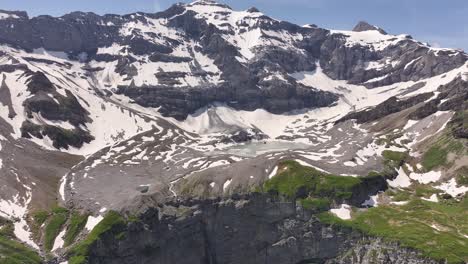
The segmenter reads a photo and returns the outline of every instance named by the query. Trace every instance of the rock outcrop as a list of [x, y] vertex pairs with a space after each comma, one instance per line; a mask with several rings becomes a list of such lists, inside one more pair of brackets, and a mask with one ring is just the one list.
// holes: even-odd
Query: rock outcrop
[[[316, 27], [301, 27], [287, 22], [275, 20], [261, 13], [256, 9], [251, 9], [234, 22], [228, 22], [234, 11], [228, 6], [213, 2], [199, 1], [191, 4], [177, 4], [165, 11], [154, 14], [138, 13], [123, 16], [113, 15], [100, 16], [93, 13], [75, 12], [59, 17], [42, 16], [30, 18], [24, 12], [12, 13], [8, 19], [0, 20], [0, 43], [30, 51], [41, 49], [59, 52], [71, 59], [85, 62], [118, 62], [114, 72], [122, 76], [124, 83], [113, 83], [112, 87], [144, 107], [160, 107], [161, 114], [181, 120], [198, 109], [215, 102], [221, 102], [242, 110], [265, 109], [274, 113], [282, 113], [297, 109], [330, 106], [339, 99], [333, 94], [304, 86], [288, 76], [298, 72], [313, 72], [318, 64], [329, 77], [338, 80], [346, 80], [352, 84], [361, 84], [371, 88], [407, 81], [416, 81], [444, 73], [463, 65], [468, 58], [463, 52], [448, 50], [435, 50], [407, 36], [391, 36], [381, 29], [361, 21], [352, 31], [336, 33]], [[157, 82], [140, 81], [135, 85], [134, 78], [138, 80], [142, 65], [149, 63], [167, 63], [180, 70], [166, 70], [164, 66], [156, 75]], [[200, 56], [196, 52], [208, 57], [220, 72], [216, 73], [207, 70], [206, 65], [197, 62]], [[244, 43], [248, 35], [257, 38], [258, 44]], [[101, 50], [116, 45], [122, 48], [116, 52], [108, 52]], [[187, 50], [191, 56], [174, 55], [181, 50]], [[105, 69], [100, 67], [89, 69], [93, 74]], [[196, 83], [186, 82], [192, 78], [202, 79]], [[190, 64], [188, 72], [185, 66], [173, 66], [185, 63]], [[359, 37], [351, 34], [367, 34], [371, 36]], [[355, 38], [363, 38], [364, 42], [354, 42]], [[216, 11], [212, 14], [205, 11], [210, 8]], [[219, 77], [217, 81], [213, 81], [215, 75]], [[269, 79], [272, 74], [277, 77]]]
[[89, 264], [123, 263], [128, 264], [163, 263], [253, 263], [283, 264], [288, 263], [351, 263], [355, 264], [374, 263], [396, 264], [401, 263], [437, 263], [430, 260], [425, 259], [412, 250], [402, 248], [393, 243], [385, 243], [380, 240], [366, 237], [349, 229], [322, 225], [315, 215], [292, 202], [272, 199], [271, 197], [255, 195], [248, 197], [239, 197], [226, 200], [214, 200], [175, 202], [162, 204], [155, 208], [148, 208], [138, 221], [133, 221], [126, 226], [118, 226], [105, 233], [100, 240], [90, 248]]

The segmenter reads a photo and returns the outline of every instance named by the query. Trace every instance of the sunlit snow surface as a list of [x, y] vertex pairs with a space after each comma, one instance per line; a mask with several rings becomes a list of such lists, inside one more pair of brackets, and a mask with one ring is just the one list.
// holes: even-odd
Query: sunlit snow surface
[[91, 231], [92, 231], [97, 224], [98, 224], [104, 219], [103, 216], [100, 215], [96, 217], [94, 216], [88, 216], [88, 218], [85, 226], [86, 230]]
[[340, 208], [335, 209], [331, 209], [330, 212], [334, 214], [338, 217], [344, 220], [348, 220], [351, 219], [351, 206], [350, 206], [346, 204], [342, 204], [340, 207]]
[[14, 233], [17, 238], [23, 242], [36, 249], [39, 248], [35, 242], [31, 238], [32, 234], [26, 219], [28, 211], [28, 206], [32, 199], [32, 195], [29, 191], [25, 196], [25, 198], [20, 198], [18, 194], [10, 200], [0, 200], [0, 216], [9, 219], [14, 219]]

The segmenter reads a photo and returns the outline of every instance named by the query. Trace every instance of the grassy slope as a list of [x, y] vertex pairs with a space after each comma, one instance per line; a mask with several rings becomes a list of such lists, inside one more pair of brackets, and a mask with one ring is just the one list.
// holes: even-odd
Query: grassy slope
[[42, 263], [40, 256], [36, 252], [20, 243], [15, 240], [13, 232], [13, 223], [0, 218], [0, 263], [5, 264], [37, 264]]
[[33, 232], [37, 238], [41, 238], [41, 228], [42, 224], [45, 224], [44, 233], [44, 248], [48, 251], [50, 251], [58, 235], [66, 225], [66, 231], [64, 237], [64, 246], [66, 247], [71, 245], [86, 225], [88, 215], [73, 211], [69, 211], [66, 209], [57, 206], [51, 209], [51, 212], [41, 210], [32, 213], [32, 221], [31, 225]]
[[456, 140], [451, 134], [444, 134], [425, 152], [422, 158], [422, 165], [426, 171], [432, 170], [440, 166], [450, 167], [451, 164], [448, 163], [448, 154], [453, 153], [458, 156], [467, 154], [462, 142], [460, 140]]
[[64, 246], [66, 247], [70, 245], [74, 242], [76, 238], [83, 229], [85, 226], [87, 221], [88, 215], [83, 215], [76, 212], [73, 212], [70, 217], [69, 223], [65, 234], [64, 241]]
[[464, 263], [468, 261], [468, 238], [464, 237], [468, 232], [468, 199], [458, 202], [453, 200], [436, 203], [421, 200], [417, 198], [413, 198], [408, 204], [400, 206], [381, 206], [367, 210], [353, 213], [353, 220], [345, 221], [337, 218], [329, 213], [325, 213], [321, 214], [320, 219], [326, 223], [350, 227], [370, 235], [386, 238], [386, 239], [399, 242], [401, 245], [419, 250], [426, 256], [436, 259], [441, 260], [447, 259], [449, 263]]
[[1, 235], [0, 236], [0, 263], [5, 264], [37, 264], [42, 263], [40, 256], [36, 252], [29, 248], [16, 241], [11, 238]]
[[346, 177], [327, 174], [312, 168], [302, 166], [294, 161], [283, 161], [278, 165], [279, 167], [278, 174], [264, 183], [263, 191], [268, 192], [272, 192], [280, 194], [290, 198], [302, 197], [331, 198], [329, 199], [339, 198], [341, 199], [350, 197], [353, 189], [361, 183], [361, 179], [353, 177]]
[[67, 218], [68, 211], [64, 208], [57, 207], [52, 209], [52, 215], [49, 220], [46, 224], [44, 236], [44, 248], [49, 252], [52, 248], [54, 243], [57, 236], [61, 231], [63, 226], [67, 220]]
[[81, 264], [85, 263], [88, 255], [90, 246], [98, 240], [102, 234], [110, 230], [116, 226], [122, 226], [126, 224], [125, 219], [121, 215], [116, 212], [110, 211], [105, 216], [103, 220], [97, 225], [95, 227], [90, 233], [87, 238], [80, 242], [72, 248], [70, 249], [69, 253], [71, 257], [69, 260], [69, 264]]
[[[443, 200], [437, 203], [422, 200], [421, 197], [427, 197], [441, 192], [427, 185], [414, 183], [410, 188], [399, 190], [388, 190], [386, 194], [392, 196], [392, 201], [409, 201], [408, 204], [399, 206], [395, 205], [381, 206], [367, 210], [355, 210], [352, 221], [344, 221], [329, 213], [320, 214], [322, 221], [333, 224], [337, 224], [354, 228], [370, 235], [382, 237], [392, 241], [397, 241], [405, 246], [419, 250], [426, 256], [436, 259], [446, 260], [450, 263], [463, 263], [468, 262], [468, 197], [458, 201], [454, 199]], [[449, 133], [444, 133], [427, 149], [422, 157], [421, 163], [425, 172], [442, 167], [448, 170], [453, 164], [448, 160], [449, 152], [458, 156], [467, 155], [466, 149], [463, 145], [463, 140], [456, 139]], [[396, 168], [403, 164], [409, 158], [406, 153], [390, 151], [384, 151], [383, 156], [386, 164]], [[462, 167], [456, 171], [456, 179], [459, 184], [466, 184], [468, 176], [466, 168]]]
[[[435, 203], [421, 200], [421, 197], [428, 197], [438, 191], [427, 185], [416, 184], [412, 190], [400, 190], [388, 191], [388, 195], [393, 196], [393, 201], [411, 201], [407, 204], [399, 206], [394, 205], [382, 206], [365, 210], [356, 210], [353, 214], [353, 219], [349, 221], [342, 220], [327, 212], [321, 213], [319, 218], [325, 223], [336, 224], [352, 228], [373, 236], [381, 237], [401, 243], [401, 245], [419, 250], [426, 256], [436, 259], [446, 259], [451, 263], [463, 263], [468, 260], [468, 238], [463, 236], [468, 234], [468, 200], [457, 201], [452, 199]], [[308, 167], [304, 167], [292, 161], [286, 161], [279, 164], [279, 173], [264, 184], [263, 191], [274, 192], [292, 198], [298, 198], [298, 193], [304, 193], [305, 189], [308, 197], [299, 199], [304, 208], [323, 212], [329, 209], [330, 201], [338, 197], [343, 193], [350, 192], [352, 188], [360, 183], [360, 178], [334, 176], [323, 173]], [[386, 158], [398, 163], [408, 157], [406, 153], [386, 152]], [[431, 226], [436, 226], [440, 231]]]

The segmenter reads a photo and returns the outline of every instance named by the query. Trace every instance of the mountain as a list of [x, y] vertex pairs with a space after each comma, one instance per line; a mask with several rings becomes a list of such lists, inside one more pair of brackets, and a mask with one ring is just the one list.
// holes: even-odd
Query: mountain
[[[291, 263], [461, 263], [467, 260], [466, 199], [468, 172], [466, 114], [468, 95], [468, 55], [460, 50], [433, 48], [406, 35], [393, 35], [366, 22], [359, 22], [352, 31], [329, 30], [313, 25], [300, 26], [271, 18], [254, 8], [239, 12], [215, 1], [202, 0], [187, 4], [177, 4], [162, 12], [102, 16], [91, 13], [75, 12], [60, 17], [40, 16], [31, 18], [24, 12], [0, 11], [0, 206], [0, 259], [15, 259], [16, 263], [61, 263]], [[13, 248], [26, 252], [27, 260], [11, 254]], [[435, 249], [430, 243], [442, 245]]]

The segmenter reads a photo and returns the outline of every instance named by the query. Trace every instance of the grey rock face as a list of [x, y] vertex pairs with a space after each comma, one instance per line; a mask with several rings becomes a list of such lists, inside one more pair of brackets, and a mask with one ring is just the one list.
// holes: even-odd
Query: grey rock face
[[406, 100], [400, 100], [395, 97], [392, 97], [382, 103], [377, 107], [358, 112], [348, 114], [348, 115], [337, 121], [337, 123], [352, 119], [356, 119], [358, 123], [362, 123], [371, 122], [386, 116], [390, 114], [399, 112], [405, 109], [409, 108], [425, 101], [433, 96], [433, 93], [428, 93], [424, 94], [421, 94], [417, 96], [410, 98]]
[[353, 29], [353, 31], [358, 32], [360, 32], [372, 30], [376, 30], [383, 34], [387, 34], [384, 30], [380, 28], [370, 24], [364, 21], [360, 21]]
[[[211, 200], [175, 202], [168, 202], [148, 209], [140, 217], [140, 221], [131, 223], [127, 226], [118, 226], [104, 235], [100, 241], [92, 246], [89, 258], [89, 264], [119, 263], [134, 264], [156, 263], [160, 264], [169, 263], [270, 263], [274, 264], [299, 263], [351, 263], [355, 264], [374, 263], [436, 263], [422, 258], [416, 253], [410, 250], [401, 248], [396, 244], [387, 244], [379, 240], [368, 238], [347, 229], [334, 228], [321, 224], [314, 215], [287, 201], [275, 200], [265, 196], [252, 196], [248, 197], [239, 197], [226, 200]], [[118, 241], [115, 234], [123, 234]], [[353, 252], [350, 254], [343, 254], [343, 252]]]
[[[223, 102], [238, 109], [247, 110], [263, 108], [274, 113], [281, 113], [297, 109], [329, 106], [339, 99], [334, 95], [302, 86], [287, 75], [298, 72], [315, 70], [317, 63], [331, 79], [346, 80], [352, 84], [361, 84], [371, 88], [407, 81], [415, 81], [441, 74], [461, 66], [468, 58], [463, 52], [444, 50], [434, 50], [408, 37], [377, 50], [372, 46], [360, 44], [347, 45], [347, 36], [316, 27], [302, 27], [283, 21], [278, 21], [261, 14], [254, 7], [247, 11], [254, 18], [239, 21], [234, 26], [228, 23], [227, 16], [231, 9], [225, 5], [203, 0], [195, 5], [226, 9], [215, 13], [215, 19], [225, 22], [217, 26], [200, 17], [198, 13], [189, 9], [189, 5], [177, 4], [163, 12], [152, 14], [136, 13], [123, 16], [113, 15], [100, 16], [92, 13], [75, 12], [58, 18], [47, 16], [30, 18], [24, 13], [14, 13], [15, 18], [0, 21], [0, 43], [7, 44], [30, 51], [38, 48], [66, 52], [71, 59], [90, 61], [119, 61], [114, 71], [129, 81], [138, 76], [138, 63], [143, 62], [191, 63], [190, 76], [203, 77], [204, 83], [184, 88], [179, 79], [186, 77], [171, 71], [158, 74], [158, 82], [139, 87], [127, 84], [119, 86], [119, 92], [130, 97], [143, 106], [159, 107], [164, 115], [182, 119], [200, 108], [216, 102]], [[190, 42], [199, 43], [198, 51], [212, 59], [221, 72], [221, 82], [213, 83], [210, 78], [211, 74], [203, 70], [201, 65], [193, 64], [194, 58], [177, 56], [172, 53]], [[242, 60], [241, 47], [227, 40], [237, 38], [243, 33], [258, 29], [266, 44], [252, 48], [253, 58]], [[185, 37], [183, 41], [173, 39], [160, 33], [153, 19], [167, 19], [167, 28], [176, 30]], [[357, 33], [373, 29], [390, 38], [383, 30], [361, 21], [353, 30]], [[114, 44], [122, 45], [121, 55], [102, 53], [97, 53], [98, 48], [108, 47]], [[129, 22], [153, 28], [154, 32], [143, 32], [141, 28], [135, 28], [128, 34], [121, 33]], [[264, 77], [274, 73], [286, 77], [284, 81], [265, 81]], [[289, 42], [274, 34], [284, 34], [292, 36], [300, 36]], [[94, 68], [89, 73], [104, 71], [102, 68]], [[383, 64], [377, 68], [367, 67], [372, 64]]]
[[[142, 221], [128, 226], [126, 230], [114, 230], [103, 237], [103, 241], [92, 248], [89, 263], [296, 263], [308, 259], [326, 259], [336, 257], [344, 245], [349, 243], [350, 234], [346, 232], [336, 232], [331, 229], [321, 226], [316, 219], [296, 211], [295, 203], [270, 201], [262, 197], [255, 197], [250, 200], [240, 199], [221, 201], [190, 201], [179, 203], [169, 203], [159, 208], [150, 209], [141, 216]], [[126, 232], [125, 238], [117, 244], [112, 233], [120, 231]]]
[[[468, 82], [460, 78], [457, 78], [447, 84], [439, 87], [438, 90], [439, 94], [434, 98], [434, 93], [425, 93], [404, 99], [399, 99], [395, 97], [390, 98], [373, 108], [357, 112], [350, 113], [337, 121], [337, 123], [352, 119], [355, 119], [359, 123], [371, 122], [387, 116], [393, 113], [396, 113], [413, 107], [415, 109], [409, 114], [409, 118], [415, 120], [419, 120], [431, 115], [439, 111], [460, 111], [467, 108], [465, 101], [468, 100]], [[408, 93], [418, 89], [419, 85], [415, 85], [415, 86], [408, 88]], [[461, 132], [462, 136], [465, 132]]]
[[[435, 51], [416, 42], [408, 37], [394, 45], [389, 45], [385, 49], [377, 51], [371, 47], [359, 45], [347, 46], [345, 35], [335, 34], [325, 40], [321, 47], [320, 65], [329, 76], [334, 79], [348, 80], [353, 84], [364, 84], [367, 88], [372, 88], [389, 85], [401, 82], [412, 81], [416, 81], [438, 75], [451, 70], [462, 66], [467, 61], [467, 55], [462, 52], [448, 51]], [[386, 65], [383, 63], [381, 68], [367, 68], [370, 62], [379, 63], [387, 60], [395, 62], [391, 65]]]
[[160, 111], [163, 115], [173, 117], [181, 120], [185, 119], [188, 113], [191, 113], [214, 102], [223, 102], [232, 107], [237, 109], [252, 110], [262, 108], [273, 113], [282, 113], [294, 109], [321, 107], [330, 105], [337, 99], [336, 95], [326, 92], [319, 92], [299, 85], [295, 86], [286, 84], [279, 82], [271, 82], [263, 89], [254, 88], [250, 90], [241, 91], [226, 83], [217, 86], [195, 87], [197, 88], [184, 87], [178, 88], [167, 86], [127, 87], [119, 87], [117, 92], [123, 94], [135, 100], [139, 104], [146, 107], [156, 107], [163, 106]]
[[37, 125], [26, 120], [21, 127], [22, 136], [26, 138], [36, 137], [41, 139], [47, 135], [53, 142], [54, 147], [58, 149], [63, 148], [68, 149], [69, 146], [80, 147], [85, 143], [91, 142], [94, 138], [80, 126], [85, 126], [87, 122], [91, 121], [89, 114], [81, 105], [76, 98], [70, 91], [66, 90], [64, 96], [57, 91], [58, 88], [41, 72], [29, 72], [28, 87], [28, 91], [33, 95], [24, 101], [25, 111], [28, 117], [33, 119], [34, 115], [39, 115], [49, 120], [56, 121], [68, 121], [76, 128], [72, 130], [49, 125]]
[[376, 263], [395, 264], [399, 263], [404, 264], [436, 264], [441, 262], [421, 257], [419, 253], [409, 249], [399, 247], [399, 244], [384, 242], [379, 239], [374, 239], [364, 238], [366, 239], [359, 240], [349, 251], [333, 260], [327, 261], [326, 264], [367, 264]]

